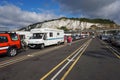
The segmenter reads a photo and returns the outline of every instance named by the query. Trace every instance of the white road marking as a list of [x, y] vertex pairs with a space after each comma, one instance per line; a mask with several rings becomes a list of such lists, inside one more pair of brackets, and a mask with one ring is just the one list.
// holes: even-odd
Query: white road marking
[[29, 55], [31, 54], [27, 55], [29, 57], [34, 57], [34, 55]]
[[83, 46], [71, 59], [68, 59], [68, 62], [55, 74], [51, 79], [51, 80], [55, 80], [56, 77], [67, 67], [70, 63], [71, 62], [73, 61], [75, 57], [77, 57], [82, 50], [86, 47], [88, 43], [87, 43], [84, 45]]

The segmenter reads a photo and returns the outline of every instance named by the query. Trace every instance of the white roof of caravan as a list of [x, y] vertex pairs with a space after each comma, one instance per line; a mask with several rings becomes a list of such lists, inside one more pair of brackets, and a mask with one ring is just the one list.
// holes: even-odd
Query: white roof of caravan
[[16, 33], [21, 34], [30, 34], [32, 32], [28, 31], [16, 31]]
[[31, 29], [31, 32], [34, 33], [39, 33], [42, 32], [40, 33], [44, 32], [42, 33], [53, 32], [63, 32], [63, 30], [56, 29], [48, 28], [34, 28], [36, 29]]

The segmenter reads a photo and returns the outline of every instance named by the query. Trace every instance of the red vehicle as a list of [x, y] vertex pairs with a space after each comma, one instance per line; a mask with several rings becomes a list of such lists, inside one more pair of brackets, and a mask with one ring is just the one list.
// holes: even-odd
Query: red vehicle
[[21, 47], [21, 43], [19, 35], [15, 34], [17, 33], [5, 32], [0, 32], [0, 54], [7, 54], [9, 56], [14, 56], [18, 53], [17, 52]]

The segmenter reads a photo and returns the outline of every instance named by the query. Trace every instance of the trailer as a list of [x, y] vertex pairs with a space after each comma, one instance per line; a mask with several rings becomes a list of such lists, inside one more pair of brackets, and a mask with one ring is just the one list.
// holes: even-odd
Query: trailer
[[63, 30], [48, 28], [35, 28], [37, 29], [32, 29], [31, 32], [33, 35], [29, 40], [28, 42], [28, 46], [31, 48], [34, 48], [38, 47], [43, 48], [46, 46], [54, 45], [55, 44], [59, 44], [64, 42], [64, 31]]
[[32, 35], [33, 34], [29, 31], [16, 31], [17, 35], [18, 33], [21, 39], [22, 40], [24, 40], [28, 46], [28, 41], [29, 39]]

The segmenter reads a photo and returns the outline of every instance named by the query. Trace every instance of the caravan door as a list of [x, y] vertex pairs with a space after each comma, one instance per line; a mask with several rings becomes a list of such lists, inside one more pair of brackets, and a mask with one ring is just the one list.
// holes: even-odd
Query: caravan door
[[47, 35], [47, 39], [45, 40], [46, 46], [48, 46], [54, 44], [53, 41], [53, 32], [49, 32], [45, 35]]
[[54, 32], [47, 32], [49, 33], [45, 34], [47, 36], [45, 40], [44, 38], [45, 47], [46, 46], [52, 45], [57, 43], [55, 39], [55, 37]]
[[48, 38], [48, 34], [46, 33], [44, 33], [43, 40], [44, 46], [48, 46], [49, 44]]

